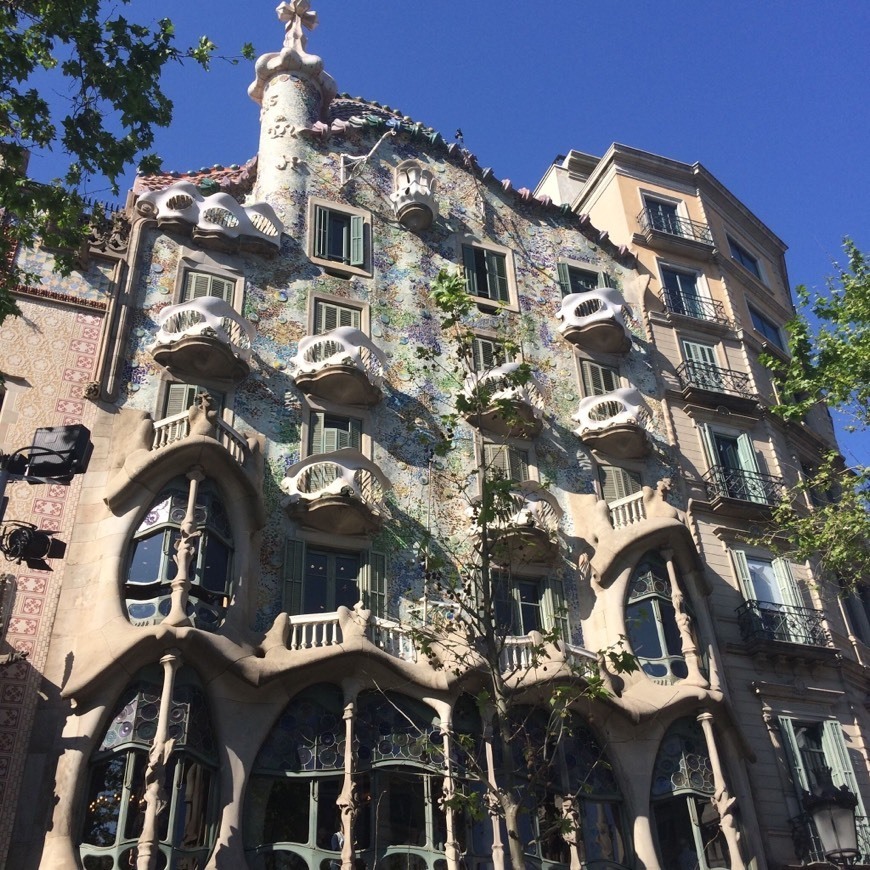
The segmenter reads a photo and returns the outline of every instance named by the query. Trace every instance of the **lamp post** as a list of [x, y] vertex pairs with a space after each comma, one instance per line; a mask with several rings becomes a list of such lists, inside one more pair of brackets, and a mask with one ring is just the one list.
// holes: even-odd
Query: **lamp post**
[[857, 797], [844, 785], [838, 788], [831, 784], [816, 788], [812, 793], [804, 791], [803, 803], [806, 810], [812, 819], [820, 840], [825, 859], [838, 866], [847, 866], [855, 863], [860, 855], [858, 847], [856, 817], [855, 811], [858, 803]]

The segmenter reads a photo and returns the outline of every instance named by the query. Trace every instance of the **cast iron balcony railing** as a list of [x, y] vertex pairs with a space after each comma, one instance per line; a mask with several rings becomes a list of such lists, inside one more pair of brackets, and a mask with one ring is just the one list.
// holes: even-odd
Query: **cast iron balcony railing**
[[685, 362], [676, 369], [681, 385], [684, 389], [691, 388], [735, 395], [749, 399], [755, 399], [756, 395], [752, 392], [750, 380], [748, 374], [697, 361], [690, 360]]
[[714, 244], [708, 224], [673, 215], [665, 214], [658, 210], [647, 207], [641, 210], [637, 219], [644, 232], [656, 231], [710, 245]]
[[707, 491], [708, 499], [726, 498], [766, 505], [771, 505], [782, 499], [783, 485], [781, 478], [760, 472], [716, 465], [712, 467], [703, 477]]
[[[806, 813], [789, 819], [796, 854], [803, 862], [830, 866], [825, 857], [825, 852], [810, 813]], [[870, 821], [865, 817], [855, 816], [858, 846], [860, 856], [856, 862], [860, 865], [870, 864]]]
[[749, 600], [739, 607], [736, 612], [741, 635], [745, 642], [760, 641], [774, 641], [820, 647], [833, 647], [833, 640], [824, 625], [825, 616], [823, 611], [792, 606], [778, 603]]
[[689, 294], [666, 289], [662, 292], [662, 299], [668, 311], [672, 313], [700, 320], [724, 324], [728, 324], [729, 320], [726, 316], [723, 303], [717, 300], [706, 299], [694, 294]]

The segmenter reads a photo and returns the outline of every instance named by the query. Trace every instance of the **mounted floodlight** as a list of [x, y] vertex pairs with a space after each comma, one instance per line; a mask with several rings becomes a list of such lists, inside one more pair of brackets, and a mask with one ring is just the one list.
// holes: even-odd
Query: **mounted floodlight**
[[71, 478], [74, 474], [85, 472], [92, 449], [89, 430], [83, 425], [77, 424], [68, 426], [39, 428], [35, 431], [32, 446], [21, 453], [26, 453], [27, 461], [25, 475], [29, 477], [50, 478], [55, 480]]

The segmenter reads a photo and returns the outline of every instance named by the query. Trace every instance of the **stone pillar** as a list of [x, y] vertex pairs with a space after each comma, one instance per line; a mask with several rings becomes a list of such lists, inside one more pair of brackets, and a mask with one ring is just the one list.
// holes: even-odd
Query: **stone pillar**
[[168, 625], [179, 626], [187, 626], [191, 624], [186, 611], [189, 596], [191, 567], [195, 557], [200, 533], [197, 529], [196, 516], [196, 506], [199, 484], [205, 478], [202, 469], [198, 466], [191, 469], [187, 476], [190, 481], [187, 506], [185, 516], [180, 528], [180, 534], [175, 546], [176, 553], [174, 557], [177, 567], [176, 576], [171, 583], [171, 610], [163, 621]]
[[166, 791], [165, 777], [167, 764], [174, 745], [174, 740], [166, 740], [175, 681], [175, 673], [182, 663], [182, 658], [179, 650], [171, 650], [159, 660], [164, 669], [164, 678], [155, 736], [149, 754], [149, 760], [145, 772], [145, 786], [144, 795], [141, 802], [144, 806], [144, 816], [143, 827], [137, 846], [137, 870], [153, 870], [157, 867], [158, 837], [158, 816], [164, 811], [169, 800]]
[[455, 788], [453, 776], [451, 750], [450, 723], [442, 721], [441, 729], [442, 743], [442, 750], [444, 757], [444, 775], [441, 805], [445, 814], [446, 828], [445, 854], [447, 865], [447, 870], [459, 870], [460, 860], [459, 844], [455, 835], [455, 821], [452, 806], [452, 799], [455, 794]]
[[355, 762], [353, 748], [355, 708], [355, 701], [350, 701], [345, 704], [343, 715], [345, 726], [344, 778], [342, 790], [339, 795], [336, 802], [341, 814], [341, 832], [343, 836], [341, 855], [341, 864], [342, 870], [353, 870], [354, 862], [353, 828], [359, 804], [356, 792], [356, 785], [353, 777], [355, 772]]
[[721, 828], [729, 850], [731, 870], [746, 870], [740, 848], [740, 831], [735, 817], [737, 798], [730, 795], [720, 760], [713, 727], [713, 716], [709, 711], [703, 711], [697, 717], [704, 734], [714, 780], [715, 791], [712, 801], [719, 814]]
[[674, 554], [672, 549], [662, 549], [661, 554], [666, 563], [668, 575], [671, 587], [671, 599], [675, 612], [675, 616], [681, 639], [681, 647], [688, 671], [687, 682], [708, 689], [709, 683], [703, 675], [700, 666], [700, 658], [692, 627], [692, 621], [685, 607], [684, 594], [679, 582], [673, 559]]

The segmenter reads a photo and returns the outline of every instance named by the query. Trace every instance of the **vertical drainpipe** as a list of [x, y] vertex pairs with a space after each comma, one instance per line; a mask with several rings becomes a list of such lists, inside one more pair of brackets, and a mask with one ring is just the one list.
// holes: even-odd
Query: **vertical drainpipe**
[[746, 870], [740, 848], [740, 833], [735, 817], [737, 798], [729, 793], [721, 764], [713, 728], [713, 715], [708, 711], [702, 711], [697, 718], [703, 731], [713, 774], [715, 792], [712, 801], [718, 812], [720, 819], [720, 826], [729, 850], [731, 870]]
[[167, 736], [176, 671], [182, 664], [181, 652], [172, 648], [159, 660], [164, 669], [164, 678], [155, 737], [149, 753], [149, 760], [145, 771], [144, 810], [143, 828], [137, 846], [137, 870], [153, 870], [157, 867], [158, 839], [157, 819], [168, 803], [165, 778], [167, 764], [174, 746], [174, 739], [166, 740]]

